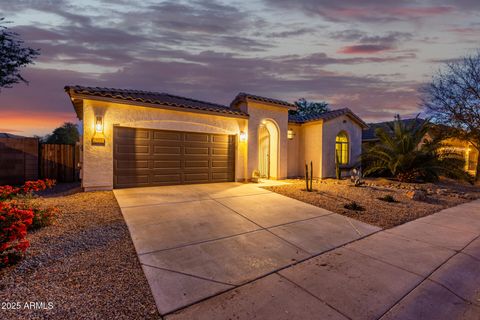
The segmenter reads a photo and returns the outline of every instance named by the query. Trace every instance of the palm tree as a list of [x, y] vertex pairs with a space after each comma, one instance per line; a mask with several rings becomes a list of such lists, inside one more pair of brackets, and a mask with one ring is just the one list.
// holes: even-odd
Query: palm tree
[[362, 160], [366, 167], [364, 172], [366, 176], [374, 174], [393, 177], [402, 182], [427, 181], [437, 181], [440, 175], [450, 176], [449, 177], [469, 180], [472, 178], [463, 170], [465, 163], [463, 156], [454, 150], [443, 145], [441, 135], [433, 137], [429, 135], [433, 125], [427, 120], [423, 120], [416, 118], [415, 121], [403, 122], [398, 114], [394, 121], [387, 124], [387, 128], [377, 128], [375, 134], [380, 141], [376, 144], [366, 150], [362, 155]]

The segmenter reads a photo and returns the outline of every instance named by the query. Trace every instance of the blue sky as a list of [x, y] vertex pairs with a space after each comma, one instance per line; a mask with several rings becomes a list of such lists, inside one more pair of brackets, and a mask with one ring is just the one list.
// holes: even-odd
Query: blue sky
[[11, 89], [3, 89], [0, 93], [0, 130], [24, 135], [45, 134], [65, 121], [75, 120], [73, 109], [63, 89], [63, 85], [74, 84], [138, 89], [167, 92], [227, 105], [239, 90], [293, 102], [301, 97], [329, 102], [334, 107], [348, 107], [367, 121], [390, 120], [396, 112], [409, 117], [419, 112], [418, 90], [444, 62], [480, 48], [480, 4], [479, 0], [437, 1], [376, 0], [354, 1], [301, 0], [215, 1], [124, 1], [104, 0], [92, 1], [46, 0], [42, 1], [24, 0], [8, 1], [0, 0], [0, 13], [10, 22], [9, 27], [20, 34], [29, 46], [42, 49], [37, 63], [24, 71], [24, 76], [30, 81], [29, 85], [20, 84]]

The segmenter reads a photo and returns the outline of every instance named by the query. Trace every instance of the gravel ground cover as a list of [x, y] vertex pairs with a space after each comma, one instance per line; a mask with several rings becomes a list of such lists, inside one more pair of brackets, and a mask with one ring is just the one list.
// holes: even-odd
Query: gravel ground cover
[[[33, 200], [47, 206], [57, 206], [62, 212], [54, 225], [43, 228], [28, 235], [31, 245], [25, 258], [18, 264], [0, 271], [0, 302], [5, 309], [0, 309], [0, 319], [160, 319], [157, 309], [139, 262], [125, 222], [112, 192], [100, 192], [78, 193], [66, 195], [62, 192], [58, 197], [53, 194]], [[53, 306], [50, 310], [25, 308], [25, 302], [43, 302], [45, 307]], [[12, 303], [20, 302], [20, 309], [12, 310]]]
[[[305, 181], [298, 179], [286, 180], [287, 184], [278, 186], [264, 187], [275, 192], [361, 221], [384, 228], [389, 228], [434, 213], [443, 209], [480, 198], [480, 186], [472, 186], [467, 184], [444, 179], [438, 183], [414, 184], [400, 183], [384, 179], [366, 179], [364, 186], [356, 187], [348, 180], [341, 180], [329, 179], [314, 181], [313, 186], [314, 192], [305, 192]], [[426, 193], [426, 199], [422, 201], [412, 200], [406, 194], [416, 190]], [[364, 211], [348, 210], [344, 206], [354, 201], [365, 209]], [[377, 199], [390, 194], [398, 202], [387, 202]]]

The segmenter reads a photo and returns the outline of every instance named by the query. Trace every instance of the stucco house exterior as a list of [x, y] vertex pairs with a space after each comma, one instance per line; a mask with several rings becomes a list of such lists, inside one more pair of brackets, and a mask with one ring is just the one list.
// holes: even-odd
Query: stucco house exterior
[[368, 126], [348, 108], [330, 111], [314, 117], [304, 117], [289, 114], [289, 110], [295, 110], [295, 105], [284, 101], [243, 93], [239, 93], [228, 106], [176, 96], [164, 93], [95, 87], [66, 86], [65, 90], [69, 96], [79, 119], [83, 121], [81, 186], [87, 191], [129, 187], [236, 181], [248, 181], [257, 170], [262, 178], [280, 179], [303, 176], [305, 163], [312, 161], [314, 176], [320, 178], [335, 177], [336, 158], [342, 167], [347, 169], [356, 166], [362, 145], [362, 130]]

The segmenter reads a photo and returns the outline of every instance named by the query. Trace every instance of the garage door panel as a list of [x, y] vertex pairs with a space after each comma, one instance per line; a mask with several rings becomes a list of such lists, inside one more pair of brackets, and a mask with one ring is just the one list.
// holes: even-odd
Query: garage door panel
[[174, 168], [181, 169], [182, 165], [182, 161], [180, 160], [154, 160], [153, 163], [153, 169], [164, 168]]
[[223, 143], [228, 144], [231, 140], [231, 136], [223, 135], [212, 135], [212, 140], [210, 140], [214, 143]]
[[185, 142], [199, 142], [208, 143], [209, 141], [209, 136], [208, 134], [196, 133], [185, 133]]
[[213, 169], [218, 168], [228, 168], [230, 169], [234, 167], [234, 163], [227, 160], [225, 161], [212, 161], [211, 165]]
[[182, 132], [168, 131], [153, 131], [153, 140], [156, 141], [161, 141], [166, 142], [170, 141], [175, 142], [182, 141], [183, 139], [183, 134]]
[[138, 129], [115, 127], [114, 132], [114, 188], [124, 187], [147, 186], [213, 182], [234, 181], [235, 166], [234, 162], [235, 154], [235, 136], [156, 130]]
[[209, 153], [209, 148], [207, 147], [185, 147], [184, 153], [186, 154], [184, 155], [208, 155]]
[[149, 154], [150, 152], [150, 146], [148, 145], [117, 145], [115, 149], [116, 153], [119, 154]]
[[149, 161], [147, 160], [118, 160], [117, 158], [116, 163], [116, 168], [119, 169], [129, 169], [133, 167], [142, 169], [143, 168], [149, 168]]
[[185, 182], [195, 182], [202, 181], [208, 182], [209, 180], [209, 174], [207, 173], [192, 173], [184, 172]]
[[182, 151], [182, 148], [178, 146], [153, 146], [153, 153], [156, 155], [181, 155]]
[[201, 169], [207, 168], [208, 170], [209, 164], [209, 160], [207, 159], [205, 160], [186, 160], [185, 163], [185, 168], [203, 168]]
[[117, 176], [117, 183], [120, 184], [130, 184], [143, 183], [148, 184], [149, 180], [149, 176], [147, 175], [141, 175], [138, 174], [134, 175], [127, 175]]
[[156, 174], [152, 175], [152, 179], [151, 183], [173, 184], [180, 184], [181, 182], [181, 174], [179, 173], [177, 174]]

